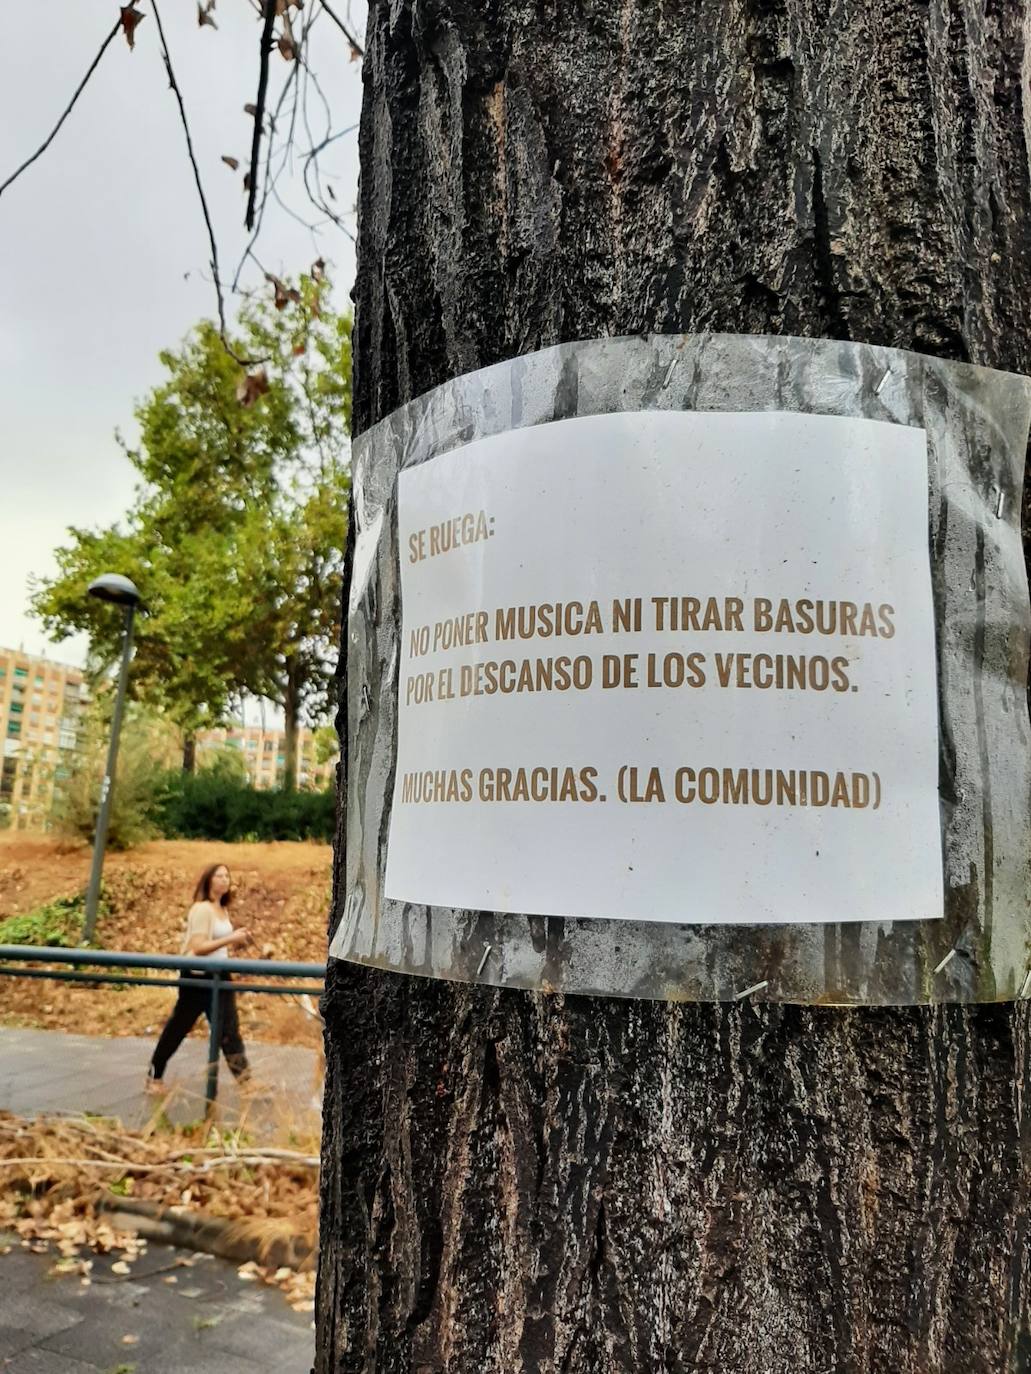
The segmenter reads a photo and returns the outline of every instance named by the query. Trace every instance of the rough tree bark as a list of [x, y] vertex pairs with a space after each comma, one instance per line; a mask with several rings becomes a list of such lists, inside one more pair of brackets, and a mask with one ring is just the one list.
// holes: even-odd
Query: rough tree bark
[[[1027, 1004], [849, 1012], [776, 1006], [669, 1005], [493, 992], [333, 964], [327, 994], [327, 1081], [317, 1367], [320, 1373], [601, 1374], [639, 1372], [981, 1374], [1031, 1370]], [[1023, 0], [561, 0], [371, 0], [365, 67], [354, 415], [359, 432], [403, 402], [457, 373], [562, 340], [641, 331], [765, 331], [868, 341], [1029, 372], [1029, 14]]]

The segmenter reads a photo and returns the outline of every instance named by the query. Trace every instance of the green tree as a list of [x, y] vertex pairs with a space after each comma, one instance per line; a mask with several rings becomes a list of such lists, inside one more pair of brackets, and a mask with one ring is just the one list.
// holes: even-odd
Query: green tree
[[104, 569], [130, 575], [142, 591], [147, 613], [140, 617], [130, 683], [134, 696], [163, 711], [191, 739], [199, 729], [222, 722], [241, 691], [266, 698], [285, 712], [287, 786], [294, 782], [298, 725], [325, 716], [332, 684], [330, 660], [338, 629], [349, 470], [351, 320], [327, 307], [328, 284], [318, 264], [295, 288], [272, 278], [275, 298], [250, 299], [241, 312], [233, 352], [264, 361], [247, 371], [228, 354], [211, 322], [198, 324], [179, 349], [160, 355], [167, 377], [138, 408], [139, 445], [122, 447], [141, 478], [135, 502], [122, 521], [100, 530], [70, 529], [68, 543], [57, 551], [58, 575], [35, 583], [32, 607], [54, 638], [86, 630], [98, 671], [118, 659], [121, 620], [86, 595], [87, 584]]
[[322, 725], [314, 732], [314, 741], [315, 761], [320, 766], [337, 757], [340, 752], [339, 739], [334, 725]]
[[[150, 838], [157, 832], [151, 818], [162, 768], [172, 765], [178, 746], [177, 730], [166, 718], [134, 702], [127, 711], [120, 744], [117, 785], [114, 789], [107, 844], [112, 850], [125, 850]], [[52, 814], [58, 830], [92, 844], [96, 820], [96, 800], [105, 768], [113, 695], [104, 691], [92, 702], [85, 716], [79, 749], [69, 776], [56, 790]]]

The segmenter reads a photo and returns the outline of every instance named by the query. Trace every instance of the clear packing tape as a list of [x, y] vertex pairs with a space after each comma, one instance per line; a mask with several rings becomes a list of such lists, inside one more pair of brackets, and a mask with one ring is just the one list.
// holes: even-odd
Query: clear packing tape
[[[1026, 695], [1031, 614], [1019, 526], [1031, 400], [1031, 382], [1022, 377], [885, 348], [821, 340], [729, 335], [668, 336], [598, 340], [557, 346], [455, 379], [391, 414], [354, 443], [354, 565], [348, 620], [346, 898], [331, 955], [400, 973], [542, 991], [671, 1000], [725, 1001], [740, 997], [805, 1004], [860, 1005], [1001, 1001], [1027, 995], [1031, 987], [1031, 736]], [[938, 664], [939, 793], [945, 898], [943, 919], [713, 925], [508, 914], [388, 900], [384, 888], [395, 773], [401, 645], [401, 592], [397, 508], [398, 474], [482, 438], [572, 417], [654, 410], [709, 412], [790, 412], [871, 419], [927, 431], [931, 568]]]

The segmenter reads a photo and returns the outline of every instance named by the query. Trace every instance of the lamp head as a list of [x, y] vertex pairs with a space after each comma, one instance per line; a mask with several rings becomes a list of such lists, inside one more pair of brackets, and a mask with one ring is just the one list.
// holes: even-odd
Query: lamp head
[[104, 601], [124, 606], [139, 606], [141, 599], [140, 594], [134, 583], [127, 577], [114, 573], [105, 573], [90, 583], [88, 593]]

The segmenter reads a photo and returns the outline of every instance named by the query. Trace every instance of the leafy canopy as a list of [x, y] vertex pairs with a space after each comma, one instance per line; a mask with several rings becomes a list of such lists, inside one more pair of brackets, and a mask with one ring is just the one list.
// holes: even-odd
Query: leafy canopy
[[140, 587], [147, 613], [137, 618], [136, 650], [130, 680], [133, 695], [160, 709], [187, 733], [223, 721], [242, 692], [263, 697], [285, 709], [289, 737], [300, 721], [324, 718], [332, 685], [331, 656], [338, 636], [349, 470], [351, 319], [330, 309], [321, 262], [294, 287], [274, 280], [275, 300], [250, 300], [241, 311], [233, 352], [266, 360], [248, 375], [227, 352], [213, 323], [201, 322], [179, 348], [159, 355], [167, 376], [138, 407], [139, 447], [122, 446], [140, 479], [133, 505], [120, 522], [98, 530], [70, 528], [68, 542], [57, 551], [58, 575], [34, 583], [32, 608], [54, 639], [85, 630], [95, 670], [113, 665], [120, 652], [122, 621], [112, 608], [87, 597], [88, 583], [105, 570], [123, 572]]

